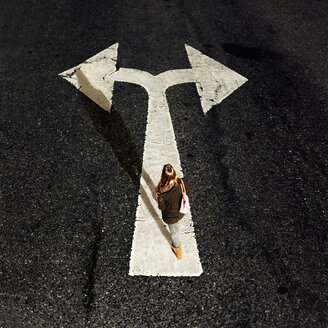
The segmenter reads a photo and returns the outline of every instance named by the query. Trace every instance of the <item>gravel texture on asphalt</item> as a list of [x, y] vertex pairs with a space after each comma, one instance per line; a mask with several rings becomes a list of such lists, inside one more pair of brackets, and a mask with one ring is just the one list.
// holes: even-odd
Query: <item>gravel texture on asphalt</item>
[[[208, 1], [185, 0], [133, 1], [77, 1], [71, 0], [22, 2], [14, 0], [0, 4], [0, 132], [1, 148], [0, 173], [0, 327], [269, 327], [328, 327], [327, 253], [327, 110], [328, 104], [327, 23], [328, 3], [323, 1]], [[184, 47], [186, 43], [246, 77], [249, 81], [204, 116], [195, 85], [191, 83], [170, 88], [167, 96], [184, 174], [193, 189], [192, 208], [197, 242], [204, 273], [199, 277], [130, 277], [128, 272], [143, 152], [147, 114], [147, 94], [140, 86], [116, 82], [111, 113], [106, 112], [57, 75], [119, 41], [118, 67], [137, 68], [155, 74], [168, 70], [190, 67]]]

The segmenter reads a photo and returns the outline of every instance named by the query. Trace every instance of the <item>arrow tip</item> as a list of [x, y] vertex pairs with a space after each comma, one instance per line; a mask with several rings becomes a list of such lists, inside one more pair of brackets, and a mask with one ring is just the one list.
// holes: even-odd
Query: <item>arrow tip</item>
[[88, 97], [101, 107], [107, 111], [110, 111], [113, 87], [105, 84], [105, 77], [110, 74], [111, 74], [117, 70], [116, 64], [117, 60], [118, 43], [116, 43], [111, 46], [86, 60], [82, 63], [59, 74], [63, 78], [67, 80]]
[[219, 62], [203, 54], [199, 51], [186, 44], [185, 46], [189, 61], [196, 76], [196, 85], [201, 102], [204, 114], [206, 114], [213, 106], [218, 104], [248, 80], [246, 78], [225, 66]]

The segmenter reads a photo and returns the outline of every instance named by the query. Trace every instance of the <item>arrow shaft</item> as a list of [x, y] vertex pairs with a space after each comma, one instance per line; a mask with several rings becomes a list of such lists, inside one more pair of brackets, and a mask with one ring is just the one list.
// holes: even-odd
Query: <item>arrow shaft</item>
[[[178, 175], [182, 175], [181, 164], [166, 96], [165, 91], [169, 86], [179, 83], [193, 82], [189, 70], [178, 70], [168, 74], [164, 74], [151, 78], [146, 82], [150, 76], [136, 73], [134, 77], [128, 80], [140, 85], [140, 76], [143, 80], [143, 86], [147, 89], [149, 96], [147, 123], [144, 150], [142, 172], [140, 182], [140, 192], [138, 198], [138, 207], [136, 213], [135, 230], [132, 245], [129, 274], [134, 275], [197, 276], [201, 274], [202, 270], [199, 258], [191, 215], [189, 211], [180, 223], [180, 235], [183, 235], [182, 244], [184, 248], [184, 260], [178, 266], [175, 259], [170, 250], [171, 241], [168, 231], [164, 226], [154, 196], [155, 185], [159, 179], [164, 164], [171, 163], [175, 168]], [[121, 76], [122, 80], [126, 78]]]
[[173, 127], [165, 94], [164, 92], [156, 94], [156, 97], [150, 97], [149, 102], [145, 140], [144, 148], [142, 172], [140, 184], [143, 190], [140, 195], [141, 201], [137, 211], [137, 220], [144, 220], [153, 219], [150, 212], [145, 208], [146, 204], [142, 200], [147, 198], [151, 200], [152, 206], [157, 209], [157, 204], [154, 198], [154, 191], [155, 185], [159, 179], [164, 164], [169, 163], [174, 166], [178, 174], [182, 174], [179, 154], [176, 143]]

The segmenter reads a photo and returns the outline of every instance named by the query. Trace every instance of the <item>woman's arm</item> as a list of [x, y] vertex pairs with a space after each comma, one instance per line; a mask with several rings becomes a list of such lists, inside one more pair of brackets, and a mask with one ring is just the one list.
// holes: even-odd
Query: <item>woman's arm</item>
[[162, 211], [164, 211], [166, 206], [165, 205], [165, 201], [159, 194], [158, 201], [158, 208]]

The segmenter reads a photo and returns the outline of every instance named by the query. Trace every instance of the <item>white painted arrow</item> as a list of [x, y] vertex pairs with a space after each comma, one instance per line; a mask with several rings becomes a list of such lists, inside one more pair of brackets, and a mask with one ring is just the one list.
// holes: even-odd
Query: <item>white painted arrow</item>
[[191, 82], [195, 82], [200, 96], [204, 114], [214, 105], [219, 103], [247, 80], [242, 76], [187, 45], [186, 49], [192, 68], [167, 71], [156, 76], [139, 70], [124, 68], [116, 70], [117, 50], [117, 43], [83, 63], [59, 75], [69, 81], [100, 106], [106, 110], [110, 109], [114, 83], [118, 81], [132, 83], [143, 86], [149, 94], [149, 104], [143, 162], [134, 234], [131, 253], [129, 275], [192, 276], [199, 276], [202, 272], [190, 210], [179, 223], [180, 236], [183, 255], [182, 260], [178, 261], [170, 250], [170, 236], [161, 219], [154, 196], [155, 185], [159, 179], [163, 165], [169, 163], [174, 166], [178, 174], [182, 177], [182, 172], [180, 159], [165, 93], [167, 88], [173, 85]]
[[58, 74], [74, 85], [78, 89], [102, 108], [110, 112], [112, 95], [112, 88], [107, 88], [104, 80], [107, 75], [116, 71], [118, 43], [117, 43], [104, 50], [80, 64], [60, 74]]
[[190, 63], [196, 76], [196, 85], [204, 113], [205, 114], [215, 105], [219, 104], [224, 99], [248, 80], [239, 74], [220, 63], [209, 57], [204, 55], [195, 49], [187, 45], [185, 45]]

